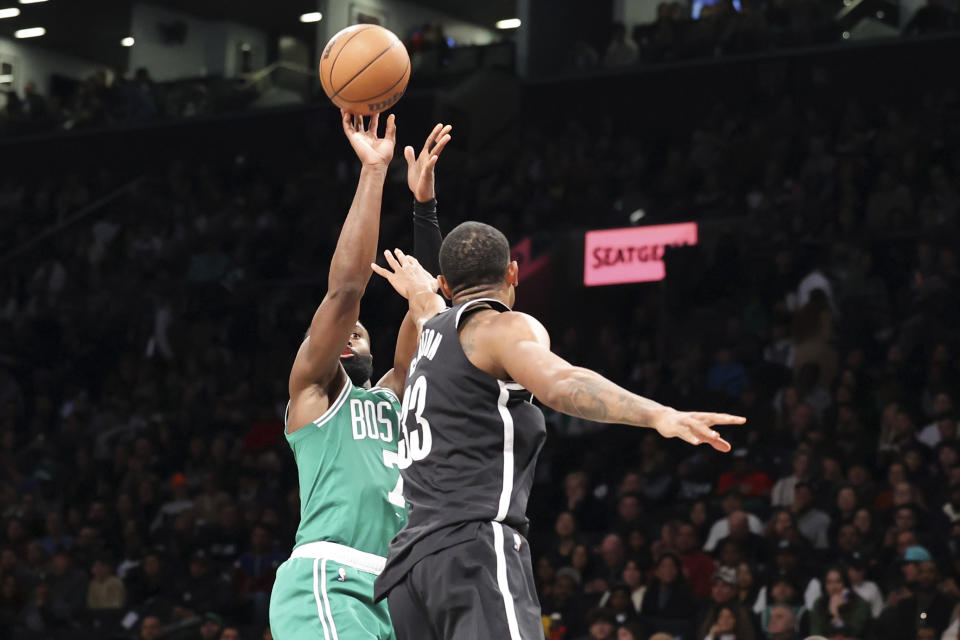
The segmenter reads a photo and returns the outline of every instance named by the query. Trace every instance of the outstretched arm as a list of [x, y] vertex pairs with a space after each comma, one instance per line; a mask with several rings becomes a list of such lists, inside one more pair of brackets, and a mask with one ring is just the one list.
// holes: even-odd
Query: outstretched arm
[[438, 123], [428, 136], [419, 154], [415, 155], [413, 147], [409, 146], [405, 147], [404, 154], [408, 167], [408, 185], [414, 197], [414, 256], [430, 274], [439, 274], [439, 252], [442, 241], [442, 237], [438, 219], [434, 168], [440, 154], [451, 138], [452, 125], [445, 125]]
[[[327, 403], [341, 388], [345, 375], [338, 361], [358, 320], [360, 300], [371, 275], [369, 264], [375, 256], [378, 240], [382, 194], [388, 165], [393, 155], [395, 135], [394, 115], [388, 116], [384, 138], [377, 137], [378, 115], [373, 116], [365, 129], [362, 118], [341, 111], [344, 133], [363, 164], [355, 197], [345, 220], [329, 269], [327, 294], [314, 314], [307, 337], [301, 345], [289, 377], [289, 390], [294, 413], [299, 396], [308, 390], [317, 390], [321, 404], [325, 395]], [[301, 425], [301, 420], [291, 420], [289, 429], [294, 430]], [[311, 410], [316, 411], [322, 407], [312, 406]]]
[[[450, 133], [452, 126], [438, 123], [427, 137], [419, 155], [415, 154], [412, 146], [405, 147], [404, 155], [408, 165], [408, 185], [414, 197], [414, 255], [430, 274], [439, 273], [439, 252], [442, 239], [437, 214], [434, 169], [441, 153], [451, 139]], [[419, 327], [409, 313], [404, 317], [397, 339], [395, 350], [393, 368], [382, 377], [377, 385], [392, 389], [402, 400], [407, 372], [419, 339]]]
[[664, 437], [678, 437], [694, 445], [705, 443], [722, 452], [728, 452], [731, 447], [712, 427], [716, 425], [745, 423], [745, 418], [724, 414], [693, 412], [681, 412], [630, 392], [591, 370], [575, 366], [550, 351], [550, 341], [546, 329], [530, 315], [514, 312], [500, 313], [489, 326], [472, 337], [473, 345], [463, 344], [468, 354], [471, 348], [482, 349], [489, 359], [487, 366], [499, 371], [522, 385], [547, 406], [560, 412], [598, 422], [615, 423], [654, 428]]

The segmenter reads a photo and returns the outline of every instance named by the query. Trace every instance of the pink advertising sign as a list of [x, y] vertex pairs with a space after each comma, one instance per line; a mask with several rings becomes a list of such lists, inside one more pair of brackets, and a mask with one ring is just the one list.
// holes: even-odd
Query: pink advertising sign
[[667, 274], [662, 260], [666, 246], [683, 246], [696, 245], [698, 241], [698, 227], [695, 222], [590, 231], [585, 234], [584, 284], [588, 286], [657, 281], [664, 279]]

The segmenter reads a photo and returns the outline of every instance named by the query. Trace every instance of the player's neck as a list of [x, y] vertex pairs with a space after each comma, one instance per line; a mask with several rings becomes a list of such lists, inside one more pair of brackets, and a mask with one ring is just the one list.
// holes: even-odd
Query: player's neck
[[452, 300], [454, 306], [473, 300], [482, 299], [492, 299], [497, 300], [510, 307], [507, 293], [503, 288], [499, 287], [480, 286], [466, 289], [462, 291], [455, 293]]

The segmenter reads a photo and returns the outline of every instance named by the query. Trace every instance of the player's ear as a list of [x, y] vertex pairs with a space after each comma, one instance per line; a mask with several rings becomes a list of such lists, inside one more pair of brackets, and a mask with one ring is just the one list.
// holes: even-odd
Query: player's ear
[[442, 295], [447, 299], [452, 301], [453, 295], [452, 290], [443, 275], [438, 275], [437, 277]]
[[509, 263], [507, 268], [505, 280], [506, 284], [516, 287], [519, 285], [519, 269], [518, 262], [514, 260]]

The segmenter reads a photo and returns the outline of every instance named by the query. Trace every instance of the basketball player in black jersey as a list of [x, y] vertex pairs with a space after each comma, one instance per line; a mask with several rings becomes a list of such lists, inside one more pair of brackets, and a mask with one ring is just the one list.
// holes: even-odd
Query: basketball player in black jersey
[[[745, 423], [744, 418], [725, 414], [681, 412], [629, 392], [592, 371], [574, 366], [551, 352], [549, 335], [543, 325], [527, 314], [511, 311], [518, 282], [518, 265], [509, 258], [509, 245], [502, 233], [488, 225], [469, 221], [455, 228], [443, 241], [440, 252], [441, 274], [436, 283], [412, 257], [386, 254], [391, 270], [375, 267], [408, 301], [421, 332], [418, 350], [408, 369], [401, 424], [403, 438], [399, 453], [409, 520], [391, 543], [386, 568], [376, 580], [376, 598], [387, 597], [398, 640], [542, 640], [543, 632], [526, 535], [528, 523], [525, 513], [537, 459], [546, 435], [543, 414], [532, 402], [533, 396], [557, 411], [595, 421], [655, 428], [663, 437], [678, 437], [694, 445], [705, 443], [724, 453], [731, 449], [712, 426]], [[437, 284], [454, 306], [448, 309], [435, 291]]]

